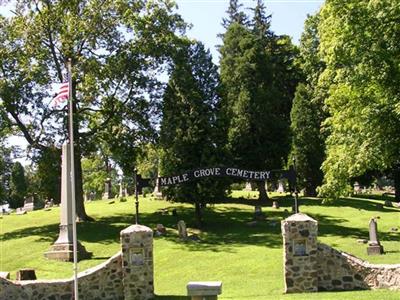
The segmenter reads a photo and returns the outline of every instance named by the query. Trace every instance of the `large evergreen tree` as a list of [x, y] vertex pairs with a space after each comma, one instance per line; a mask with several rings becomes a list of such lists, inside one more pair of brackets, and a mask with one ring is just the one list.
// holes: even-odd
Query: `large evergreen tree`
[[[174, 61], [169, 81], [164, 94], [162, 109], [163, 116], [161, 125], [160, 140], [162, 150], [160, 164], [160, 175], [164, 176], [183, 173], [183, 171], [192, 170], [200, 167], [215, 166], [219, 164], [219, 152], [216, 141], [217, 133], [216, 120], [218, 103], [220, 99], [218, 94], [219, 84], [219, 78], [216, 67], [212, 62], [211, 56], [201, 43], [195, 43], [182, 47]], [[224, 197], [225, 189], [220, 182], [209, 178], [170, 187], [165, 190], [166, 198], [176, 201], [194, 203], [197, 222], [200, 227], [202, 222], [201, 209], [205, 204], [219, 200]]]
[[318, 34], [319, 14], [313, 16], [309, 16], [305, 23], [305, 28], [301, 38], [300, 47], [300, 54], [297, 61], [302, 72], [302, 83], [297, 86], [296, 92], [291, 113], [292, 147], [290, 156], [296, 159], [297, 165], [298, 180], [299, 188], [304, 189], [306, 196], [315, 196], [317, 187], [321, 185], [323, 176], [321, 168], [324, 158], [324, 144], [325, 136], [322, 129], [322, 124], [326, 117], [326, 113], [324, 109], [324, 98], [326, 94], [322, 86], [318, 86], [318, 79], [324, 68], [324, 65], [318, 53], [319, 49], [319, 38]]
[[248, 19], [246, 15], [241, 9], [243, 5], [238, 2], [238, 0], [230, 0], [228, 8], [226, 12], [227, 13], [227, 17], [222, 19], [222, 25], [226, 28], [227, 28], [233, 23], [237, 23], [243, 25], [245, 25], [248, 21]]
[[[229, 123], [227, 132], [228, 138], [227, 144], [232, 156], [233, 163], [243, 168], [256, 169], [277, 169], [281, 168], [288, 154], [289, 146], [289, 128], [291, 104], [297, 80], [293, 71], [293, 62], [296, 52], [289, 39], [284, 36], [275, 36], [270, 29], [270, 16], [266, 15], [262, 1], [257, 1], [252, 22], [248, 26], [234, 22], [227, 29], [223, 36], [223, 44], [220, 49], [221, 55], [221, 79], [223, 87], [223, 110]], [[268, 197], [263, 182], [257, 182], [260, 193], [260, 200], [266, 201]]]
[[83, 198], [81, 156], [94, 152], [99, 141], [104, 140], [113, 151], [124, 172], [132, 171], [135, 152], [135, 147], [141, 139], [148, 134], [154, 119], [152, 105], [160, 91], [155, 74], [164, 66], [165, 59], [173, 52], [177, 38], [176, 33], [184, 29], [185, 25], [179, 16], [173, 13], [174, 4], [169, 1], [65, 1], [15, 1], [14, 15], [6, 18], [0, 16], [0, 82], [1, 116], [7, 119], [7, 123], [22, 134], [32, 149], [43, 151], [55, 144], [59, 149], [61, 143], [67, 139], [66, 125], [67, 121], [66, 111], [49, 105], [53, 83], [64, 81], [66, 60], [71, 59], [73, 67], [72, 88], [74, 123], [77, 215], [81, 220], [90, 219], [85, 212]]
[[11, 173], [10, 188], [10, 207], [15, 208], [23, 206], [24, 202], [24, 197], [26, 196], [27, 188], [27, 184], [25, 176], [25, 172], [23, 167], [20, 162], [15, 162], [13, 165]]

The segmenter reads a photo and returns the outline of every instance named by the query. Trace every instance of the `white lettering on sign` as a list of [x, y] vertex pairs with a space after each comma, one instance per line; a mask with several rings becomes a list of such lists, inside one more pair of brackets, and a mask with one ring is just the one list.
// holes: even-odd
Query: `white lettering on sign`
[[205, 168], [187, 172], [181, 175], [168, 177], [160, 177], [158, 182], [161, 186], [172, 185], [186, 182], [196, 178], [199, 178], [213, 176], [224, 176], [238, 177], [246, 179], [255, 180], [265, 180], [270, 178], [270, 171], [252, 171], [235, 168]]
[[186, 173], [182, 175], [184, 183], [185, 182], [189, 180], [188, 174]]

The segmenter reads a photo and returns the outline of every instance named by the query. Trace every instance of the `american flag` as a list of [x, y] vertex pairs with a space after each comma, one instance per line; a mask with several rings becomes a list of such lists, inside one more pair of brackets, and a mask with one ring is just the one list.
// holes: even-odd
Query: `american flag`
[[68, 81], [61, 83], [61, 84], [58, 91], [56, 95], [53, 99], [53, 105], [56, 106], [63, 102], [69, 98], [69, 82]]

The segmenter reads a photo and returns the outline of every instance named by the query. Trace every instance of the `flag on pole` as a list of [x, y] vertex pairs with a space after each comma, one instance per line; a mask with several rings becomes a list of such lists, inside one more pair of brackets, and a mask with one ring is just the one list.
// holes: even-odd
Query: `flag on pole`
[[61, 83], [61, 84], [58, 91], [56, 95], [53, 99], [53, 105], [56, 106], [63, 102], [69, 98], [69, 82], [68, 80], [65, 82]]

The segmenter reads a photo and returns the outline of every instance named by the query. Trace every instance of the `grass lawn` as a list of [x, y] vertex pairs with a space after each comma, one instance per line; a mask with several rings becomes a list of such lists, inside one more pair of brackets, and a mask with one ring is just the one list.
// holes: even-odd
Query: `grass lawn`
[[[385, 290], [285, 295], [283, 282], [282, 239], [280, 229], [280, 221], [290, 215], [284, 209], [290, 210], [293, 200], [289, 198], [277, 197], [281, 208], [275, 209], [268, 207], [263, 207], [268, 219], [251, 228], [245, 224], [252, 219], [256, 193], [234, 192], [234, 197], [242, 196], [249, 199], [237, 199], [236, 203], [226, 203], [213, 205], [206, 210], [205, 215], [206, 224], [201, 232], [193, 229], [193, 206], [145, 198], [140, 199], [140, 223], [154, 229], [158, 222], [167, 227], [168, 235], [163, 237], [156, 237], [154, 242], [156, 299], [185, 299], [187, 281], [204, 280], [221, 280], [223, 284], [223, 292], [219, 299], [324, 299], [399, 299], [399, 292]], [[400, 227], [400, 210], [396, 208], [383, 208], [378, 205], [384, 202], [378, 199], [350, 198], [340, 200], [329, 206], [321, 206], [321, 199], [302, 198], [300, 210], [319, 221], [319, 241], [362, 258], [372, 263], [400, 263], [400, 233], [391, 231], [391, 227]], [[12, 215], [4, 216], [0, 221], [1, 244], [0, 249], [0, 271], [9, 271], [14, 279], [15, 273], [20, 268], [34, 268], [39, 279], [68, 278], [72, 276], [72, 264], [45, 260], [43, 255], [58, 236], [59, 208], [52, 208], [52, 211], [34, 211], [22, 216]], [[93, 252], [93, 259], [78, 262], [80, 271], [98, 264], [119, 251], [119, 232], [134, 222], [134, 199], [129, 197], [127, 203], [116, 200], [114, 204], [109, 204], [105, 201], [96, 201], [85, 204], [88, 214], [95, 218], [96, 222], [78, 224], [78, 237], [88, 251]], [[378, 224], [379, 237], [386, 252], [385, 256], [366, 256], [366, 245], [357, 243], [357, 239], [363, 238], [368, 239], [368, 222], [371, 217], [379, 217]], [[185, 220], [191, 232], [200, 235], [201, 242], [182, 242], [177, 238], [176, 222], [181, 219]], [[159, 209], [177, 209], [178, 217], [160, 214]]]

